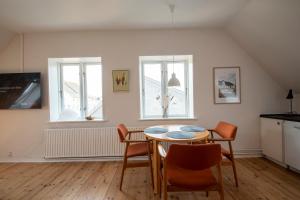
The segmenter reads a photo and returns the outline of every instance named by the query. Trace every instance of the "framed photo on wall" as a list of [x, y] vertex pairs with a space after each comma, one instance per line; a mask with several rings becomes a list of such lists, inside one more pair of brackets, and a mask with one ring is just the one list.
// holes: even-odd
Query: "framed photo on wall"
[[241, 103], [241, 93], [240, 72], [240, 67], [215, 67], [213, 68], [214, 90], [214, 103], [217, 104], [228, 104], [226, 103], [232, 104], [237, 103]]
[[112, 70], [113, 86], [113, 90], [114, 92], [125, 91], [129, 91], [129, 70]]

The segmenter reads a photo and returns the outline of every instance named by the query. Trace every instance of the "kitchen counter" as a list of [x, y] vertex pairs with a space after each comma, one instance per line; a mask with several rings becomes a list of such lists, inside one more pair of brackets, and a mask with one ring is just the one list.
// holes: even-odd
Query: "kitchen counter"
[[300, 114], [261, 114], [260, 117], [264, 118], [279, 119], [283, 120], [290, 121], [300, 122]]

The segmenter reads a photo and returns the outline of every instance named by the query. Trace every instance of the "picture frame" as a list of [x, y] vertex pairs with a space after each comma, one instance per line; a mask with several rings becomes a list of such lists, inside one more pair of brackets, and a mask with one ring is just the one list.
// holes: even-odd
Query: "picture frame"
[[240, 71], [240, 67], [236, 66], [234, 67], [214, 67], [213, 70], [214, 92], [214, 103], [217, 104], [240, 104], [241, 102], [241, 88]]
[[112, 70], [113, 86], [113, 92], [118, 92], [123, 91], [128, 92], [129, 90], [129, 70]]

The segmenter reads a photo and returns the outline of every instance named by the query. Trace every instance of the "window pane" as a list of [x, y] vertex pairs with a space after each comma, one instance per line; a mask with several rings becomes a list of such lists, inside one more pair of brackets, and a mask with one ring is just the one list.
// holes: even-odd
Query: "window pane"
[[144, 116], [148, 117], [157, 116], [161, 116], [162, 114], [161, 101], [162, 97], [161, 96], [162, 92], [161, 86], [162, 88], [161, 77], [161, 64], [153, 63], [155, 64], [144, 64], [144, 96]]
[[63, 109], [61, 114], [61, 118], [67, 119], [72, 118], [80, 118], [80, 75], [79, 77], [80, 70], [79, 65], [64, 65], [62, 68], [62, 73], [63, 81], [62, 79], [63, 89]]
[[168, 87], [168, 92], [169, 104], [168, 115], [171, 116], [186, 116], [187, 112], [186, 104], [186, 100], [185, 87], [186, 89], [185, 74], [184, 63], [182, 62], [176, 62], [173, 64], [174, 63], [169, 63], [167, 64], [168, 76], [168, 80], [170, 80], [172, 76], [173, 73], [175, 73], [176, 77], [179, 81], [180, 82], [180, 86], [176, 87]]
[[86, 95], [87, 93], [86, 102], [87, 100], [86, 116], [91, 116], [98, 119], [102, 119], [103, 118], [103, 114], [102, 109], [103, 111], [102, 98], [102, 72], [101, 65], [99, 64], [88, 64], [90, 65], [86, 65]]
[[[177, 118], [175, 117], [189, 118], [193, 117], [193, 93], [192, 60], [192, 55], [177, 55], [175, 56], [141, 56], [140, 61], [141, 65], [140, 68], [142, 71], [141, 83], [143, 83], [143, 87], [141, 90], [141, 98], [142, 104], [141, 108], [142, 118]], [[172, 76], [176, 78], [171, 81], [176, 84], [177, 81], [181, 82], [179, 86], [168, 87], [168, 83]]]

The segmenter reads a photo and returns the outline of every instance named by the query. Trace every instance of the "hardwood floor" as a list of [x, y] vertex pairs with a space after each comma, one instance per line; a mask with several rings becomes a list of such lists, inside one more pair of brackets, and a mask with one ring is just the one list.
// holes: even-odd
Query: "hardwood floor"
[[[125, 200], [134, 199], [138, 200], [151, 199], [160, 199], [153, 195], [150, 183], [149, 169], [145, 168], [128, 169], [125, 173], [123, 192], [119, 191], [118, 187], [121, 171], [121, 162], [81, 162], [79, 163], [49, 163], [35, 164], [31, 163], [17, 164], [0, 164], [0, 200], [16, 200], [20, 199], [29, 200], [47, 199], [64, 200], [94, 200], [98, 199], [113, 200]], [[238, 200], [267, 199], [274, 200], [279, 199], [300, 200], [300, 175], [278, 166], [262, 158], [244, 158], [242, 159], [237, 159], [237, 167], [240, 185], [238, 189], [234, 186], [234, 182], [232, 170], [231, 166], [223, 166], [222, 169], [224, 177], [225, 199], [230, 200]], [[178, 200], [196, 200], [209, 199], [207, 200], [219, 199], [217, 192], [210, 192], [208, 199], [203, 192], [188, 192], [186, 193], [169, 193], [169, 199]]]

